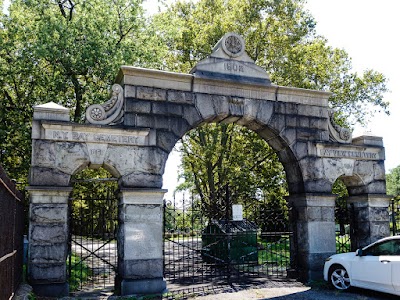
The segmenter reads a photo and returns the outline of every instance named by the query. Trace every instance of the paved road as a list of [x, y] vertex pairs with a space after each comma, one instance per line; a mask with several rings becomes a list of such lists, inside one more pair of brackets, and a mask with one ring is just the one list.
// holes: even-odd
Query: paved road
[[371, 300], [390, 300], [399, 299], [399, 297], [397, 296], [360, 289], [356, 289], [346, 292], [342, 292], [324, 287], [291, 286], [293, 287], [277, 287], [245, 290], [234, 293], [228, 293], [198, 297], [193, 298], [193, 300], [253, 300], [257, 299], [292, 300]]

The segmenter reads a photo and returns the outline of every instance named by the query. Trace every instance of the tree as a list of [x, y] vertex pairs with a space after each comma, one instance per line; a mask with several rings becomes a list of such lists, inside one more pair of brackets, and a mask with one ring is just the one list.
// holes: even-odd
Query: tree
[[[267, 1], [263, 0], [200, 0], [198, 1], [180, 1], [170, 6], [166, 11], [155, 16], [152, 23], [161, 40], [171, 49], [165, 59], [165, 68], [174, 71], [187, 72], [199, 61], [211, 53], [213, 47], [226, 32], [236, 32], [243, 36], [246, 41], [246, 51], [255, 62], [269, 73], [272, 81], [276, 84], [295, 87], [330, 91], [334, 93], [329, 102], [330, 106], [336, 111], [335, 116], [340, 125], [348, 126], [357, 122], [363, 124], [367, 121], [369, 116], [377, 110], [382, 110], [388, 113], [388, 104], [383, 101], [383, 95], [387, 90], [385, 76], [372, 70], [365, 71], [361, 76], [351, 71], [351, 60], [346, 52], [329, 46], [326, 39], [316, 35], [314, 18], [304, 8], [304, 0]], [[183, 157], [181, 175], [186, 181], [180, 188], [191, 189], [198, 194], [209, 216], [219, 218], [230, 213], [226, 211], [232, 202], [241, 202], [257, 198], [257, 193], [268, 195], [278, 203], [284, 203], [283, 197], [287, 192], [283, 183], [285, 179], [283, 169], [272, 149], [258, 141], [254, 143], [257, 136], [243, 129], [238, 129], [230, 125], [202, 127], [189, 133], [183, 140], [181, 149]], [[256, 162], [264, 156], [268, 157], [268, 163], [256, 169], [252, 169]], [[246, 145], [248, 137], [253, 142]]]
[[[10, 5], [8, 15], [2, 14], [0, 18], [0, 112], [0, 162], [11, 177], [26, 183], [30, 160], [30, 139], [32, 112], [32, 106], [52, 101], [71, 109], [74, 122], [83, 122], [84, 108], [90, 104], [102, 102], [107, 99], [109, 91], [120, 65], [126, 64], [157, 68], [161, 65], [162, 49], [158, 45], [156, 37], [147, 26], [141, 7], [142, 0], [114, 0], [110, 1], [98, 0], [79, 1], [67, 0], [53, 1], [35, 0], [13, 0]], [[158, 51], [153, 50], [158, 47]]]
[[181, 176], [185, 182], [178, 188], [189, 189], [199, 196], [202, 210], [209, 219], [231, 218], [231, 204], [243, 204], [247, 215], [252, 219], [257, 219], [257, 212], [254, 208], [267, 202], [276, 207], [280, 207], [284, 201], [283, 196], [287, 194], [286, 189], [286, 180], [282, 165], [276, 163], [277, 156], [264, 140], [260, 139], [257, 134], [244, 128], [230, 124], [223, 124], [219, 125], [205, 125], [188, 133], [183, 139], [181, 148], [182, 154]]
[[396, 199], [400, 200], [400, 166], [397, 166], [397, 167], [393, 169], [387, 174], [386, 173], [386, 178], [387, 194], [392, 196]]
[[152, 24], [162, 41], [170, 50], [165, 59], [165, 68], [172, 71], [187, 72], [199, 61], [211, 53], [213, 47], [226, 32], [235, 32], [243, 36], [246, 41], [246, 51], [255, 62], [269, 73], [272, 81], [279, 85], [330, 91], [334, 93], [330, 100], [330, 106], [335, 109], [337, 119], [344, 124], [365, 123], [376, 110], [382, 110], [388, 113], [388, 103], [383, 101], [383, 95], [387, 90], [385, 77], [376, 71], [367, 70], [361, 76], [351, 70], [351, 60], [346, 52], [329, 46], [326, 39], [316, 35], [314, 19], [304, 7], [304, 0], [284, 0], [280, 1], [268, 0], [200, 0], [198, 1], [180, 1], [173, 4], [164, 12], [154, 16]]

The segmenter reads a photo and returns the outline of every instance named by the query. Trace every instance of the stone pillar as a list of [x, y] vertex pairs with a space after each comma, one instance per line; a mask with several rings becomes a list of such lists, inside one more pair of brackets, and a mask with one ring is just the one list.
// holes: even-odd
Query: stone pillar
[[65, 187], [53, 187], [43, 186], [39, 187], [31, 186], [27, 188], [30, 194], [29, 231], [28, 268], [28, 279], [36, 295], [40, 296], [55, 297], [67, 296], [69, 292], [69, 286], [67, 281], [66, 262], [68, 250], [68, 197], [73, 188]]
[[121, 189], [121, 195], [119, 207], [119, 216], [120, 224], [118, 236], [118, 276], [116, 286], [122, 296], [131, 295], [140, 295], [162, 293], [166, 288], [166, 284], [163, 278], [163, 196], [166, 190], [158, 189]]
[[331, 194], [314, 193], [312, 194], [308, 193], [306, 194], [292, 195], [287, 198], [294, 210], [292, 223], [294, 221], [294, 234], [295, 244], [294, 253], [298, 271], [301, 279], [306, 280], [314, 280], [321, 279], [323, 275], [322, 272], [325, 259], [336, 252], [335, 235], [335, 200], [336, 196]]
[[389, 216], [388, 209], [391, 197], [384, 194], [361, 194], [363, 195], [350, 196], [348, 200], [349, 205], [354, 205], [354, 212], [351, 222], [352, 226], [351, 235], [351, 245], [353, 251], [361, 247], [363, 247], [379, 239], [390, 235]]

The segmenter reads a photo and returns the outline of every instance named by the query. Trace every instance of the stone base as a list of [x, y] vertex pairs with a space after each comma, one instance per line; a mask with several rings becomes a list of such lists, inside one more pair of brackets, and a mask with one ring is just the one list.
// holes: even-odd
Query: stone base
[[140, 295], [161, 294], [166, 291], [166, 281], [162, 278], [155, 278], [151, 279], [122, 279], [120, 283], [119, 289], [121, 296]]
[[67, 283], [56, 283], [52, 284], [32, 284], [33, 292], [38, 296], [51, 297], [55, 297], [59, 298], [60, 297], [64, 297], [69, 295], [69, 284]]

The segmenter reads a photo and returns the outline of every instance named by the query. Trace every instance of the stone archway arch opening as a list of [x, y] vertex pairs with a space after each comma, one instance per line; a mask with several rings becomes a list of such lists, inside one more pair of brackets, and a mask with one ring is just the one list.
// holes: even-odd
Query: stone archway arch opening
[[114, 290], [115, 279], [117, 274], [118, 254], [117, 244], [118, 220], [118, 178], [115, 177], [103, 167], [99, 167], [95, 169], [86, 168], [74, 174], [71, 178], [71, 182], [72, 190], [68, 201], [69, 209], [69, 232], [67, 266], [68, 281], [70, 286], [70, 291], [76, 297], [84, 296], [85, 291], [100, 289], [104, 291], [110, 291]]
[[203, 123], [215, 122], [238, 123], [256, 132], [274, 148], [285, 169], [289, 188], [288, 200], [296, 215], [295, 229], [297, 242], [296, 255], [298, 271], [305, 280], [321, 278], [324, 259], [335, 252], [334, 197], [331, 184], [341, 175], [352, 178], [357, 174], [361, 180], [348, 180], [349, 200], [354, 205], [359, 227], [355, 245], [360, 247], [389, 233], [387, 209], [388, 201], [385, 187], [384, 150], [382, 138], [367, 135], [352, 139], [350, 131], [335, 124], [328, 105], [330, 93], [274, 85], [266, 72], [252, 61], [245, 51], [244, 40], [234, 33], [227, 33], [216, 45], [209, 57], [197, 63], [189, 74], [185, 74], [122, 66], [113, 87], [110, 100], [102, 104], [90, 106], [86, 113], [88, 124], [77, 124], [70, 121], [68, 109], [53, 103], [35, 106], [32, 127], [32, 160], [29, 183], [30, 203], [29, 279], [38, 295], [61, 296], [68, 294], [65, 259], [67, 251], [67, 207], [71, 176], [83, 166], [107, 166], [119, 177], [120, 205], [119, 255], [117, 287], [122, 295], [160, 293], [167, 287], [163, 278], [162, 231], [163, 202], [162, 177], [168, 155], [179, 139], [187, 132]]
[[[193, 130], [183, 137], [185, 144], [182, 148], [188, 147], [184, 160], [189, 181], [194, 180], [194, 188], [200, 189], [192, 193], [190, 189], [174, 198], [166, 198], [165, 211], [164, 272], [167, 283], [171, 283], [174, 289], [184, 288], [188, 281], [205, 286], [211, 282], [220, 280], [228, 275], [233, 283], [248, 280], [249, 275], [257, 277], [260, 282], [272, 278], [285, 278], [294, 274], [295, 243], [290, 209], [287, 204], [286, 176], [282, 165], [273, 149], [258, 135], [242, 126], [223, 123], [225, 124], [203, 124], [197, 131]], [[229, 251], [225, 248], [229, 240], [219, 230], [224, 231], [228, 225], [234, 227], [239, 225], [241, 232], [231, 238]], [[227, 169], [234, 169], [223, 183], [219, 182]], [[188, 146], [188, 138], [197, 141], [193, 147]], [[242, 238], [240, 252], [236, 247]], [[209, 195], [211, 185], [214, 189], [214, 194]], [[198, 187], [205, 182], [210, 183], [205, 187]], [[215, 273], [212, 278], [207, 271]], [[247, 155], [255, 160], [246, 160]], [[255, 169], [257, 165], [262, 171]], [[198, 164], [199, 159], [204, 163]], [[180, 258], [186, 257], [185, 262]], [[235, 140], [241, 141], [239, 145]], [[241, 164], [236, 164], [236, 159]]]

